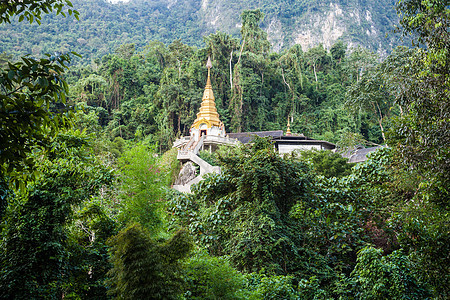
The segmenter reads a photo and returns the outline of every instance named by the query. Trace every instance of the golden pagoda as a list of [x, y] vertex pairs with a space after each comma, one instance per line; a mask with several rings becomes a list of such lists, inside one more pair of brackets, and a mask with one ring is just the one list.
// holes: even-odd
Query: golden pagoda
[[[189, 136], [181, 137], [174, 141], [173, 147], [178, 148], [181, 152], [177, 159], [184, 160], [190, 160], [189, 155], [198, 153], [198, 151], [205, 150], [212, 152], [216, 150], [218, 146], [226, 144], [233, 145], [237, 143], [237, 140], [229, 138], [226, 133], [224, 124], [219, 118], [215, 103], [215, 99], [211, 83], [211, 72], [212, 64], [209, 56], [206, 65], [208, 69], [208, 73], [206, 85], [203, 94], [202, 103], [196, 118], [191, 127], [190, 126]], [[189, 152], [193, 152], [188, 155]]]
[[292, 134], [290, 128], [290, 124], [289, 115], [288, 117], [287, 130], [285, 135], [287, 136], [291, 136]]
[[197, 117], [191, 127], [191, 135], [195, 136], [196, 140], [203, 135], [208, 135], [225, 136], [225, 132], [223, 123], [219, 120], [219, 115], [216, 108], [214, 94], [212, 88], [210, 76], [210, 70], [212, 66], [210, 57], [209, 57], [206, 65], [208, 69], [208, 75], [200, 109], [201, 110], [197, 113]]

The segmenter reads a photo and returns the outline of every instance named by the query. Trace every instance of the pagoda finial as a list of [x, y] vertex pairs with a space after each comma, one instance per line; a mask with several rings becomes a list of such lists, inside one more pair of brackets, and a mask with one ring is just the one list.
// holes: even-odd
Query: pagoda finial
[[288, 120], [287, 127], [286, 136], [291, 136], [292, 134], [291, 135], [290, 125], [290, 121], [288, 116]]
[[210, 56], [208, 56], [208, 58], [206, 66], [208, 69], [208, 74], [207, 81], [206, 85], [209, 86], [207, 85], [211, 86], [210, 73], [210, 69], [212, 68], [212, 64]]

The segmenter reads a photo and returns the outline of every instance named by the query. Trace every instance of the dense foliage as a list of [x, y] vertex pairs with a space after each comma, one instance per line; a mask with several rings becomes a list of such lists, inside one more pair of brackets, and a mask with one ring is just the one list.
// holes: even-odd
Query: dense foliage
[[[408, 296], [414, 299], [425, 299], [432, 296], [431, 287], [436, 288], [435, 295], [445, 298], [446, 290], [424, 278], [422, 272], [431, 275], [439, 264], [430, 264], [427, 271], [414, 268], [420, 252], [424, 263], [428, 255], [432, 255], [442, 263], [448, 256], [410, 250], [407, 237], [412, 233], [411, 228], [401, 228], [397, 222], [405, 221], [405, 216], [400, 212], [411, 197], [411, 186], [393, 181], [404, 181], [404, 171], [392, 170], [393, 149], [382, 148], [372, 155], [369, 160], [354, 167], [349, 175], [340, 178], [315, 175], [314, 165], [321, 166], [328, 160], [326, 155], [309, 163], [312, 169], [294, 156], [281, 158], [267, 140], [257, 138], [253, 144], [219, 151], [215, 157], [222, 168], [222, 174], [206, 178], [195, 187], [191, 195], [179, 195], [171, 201], [172, 223], [189, 228], [197, 245], [208, 250], [211, 255], [228, 258], [230, 263], [239, 270], [250, 275], [247, 289], [256, 297], [285, 297], [289, 299], [314, 299], [319, 295], [326, 298], [373, 299], [403, 299]], [[448, 239], [440, 229], [434, 228], [437, 239]], [[445, 251], [444, 244], [434, 244], [433, 249]], [[269, 281], [271, 285], [264, 296], [260, 294]], [[255, 280], [262, 274], [268, 278]], [[257, 280], [258, 287], [251, 287]], [[447, 274], [444, 266], [441, 274]]]
[[[241, 40], [220, 32], [205, 37], [206, 48], [197, 49], [176, 40], [168, 45], [154, 41], [138, 52], [134, 44], [125, 44], [93, 65], [65, 70], [70, 57], [56, 55], [41, 59], [25, 57], [15, 64], [4, 54], [0, 61], [0, 266], [0, 298], [9, 299], [351, 299], [448, 299], [450, 295], [449, 179], [448, 116], [449, 112], [448, 35], [449, 10], [447, 1], [401, 0], [397, 5], [405, 35], [412, 32], [423, 47], [397, 49], [382, 61], [362, 47], [349, 51], [344, 43], [336, 43], [329, 51], [320, 45], [305, 52], [298, 46], [273, 54], [265, 32], [259, 27], [264, 15], [259, 9], [242, 12]], [[169, 188], [180, 168], [176, 148], [168, 151], [174, 138], [188, 132], [199, 106], [206, 73], [203, 65], [209, 54], [213, 61], [212, 77], [218, 111], [228, 130], [239, 131], [283, 129], [289, 117], [293, 131], [339, 143], [340, 147], [386, 142], [388, 146], [371, 153], [366, 161], [352, 166], [336, 153], [311, 151], [280, 156], [268, 139], [256, 138], [250, 144], [221, 148], [213, 153], [202, 152], [200, 156], [223, 170], [193, 186], [191, 194], [181, 194]], [[35, 1], [1, 3], [0, 22], [40, 21], [48, 11], [65, 12], [62, 5], [71, 7], [69, 1], [47, 0]]]

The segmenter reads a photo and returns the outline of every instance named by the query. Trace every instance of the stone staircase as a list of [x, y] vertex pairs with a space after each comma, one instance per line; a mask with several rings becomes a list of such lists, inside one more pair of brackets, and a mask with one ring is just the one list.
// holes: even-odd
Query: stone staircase
[[178, 151], [177, 159], [183, 162], [191, 161], [196, 164], [200, 167], [200, 174], [196, 177], [190, 181], [183, 185], [173, 185], [172, 187], [176, 190], [186, 193], [191, 193], [190, 187], [194, 184], [198, 183], [203, 179], [203, 175], [210, 173], [220, 174], [221, 170], [220, 167], [211, 165], [202, 159], [197, 155], [202, 147], [204, 142], [205, 136], [202, 136], [200, 140], [196, 143], [193, 142], [193, 139], [190, 140], [183, 149]]

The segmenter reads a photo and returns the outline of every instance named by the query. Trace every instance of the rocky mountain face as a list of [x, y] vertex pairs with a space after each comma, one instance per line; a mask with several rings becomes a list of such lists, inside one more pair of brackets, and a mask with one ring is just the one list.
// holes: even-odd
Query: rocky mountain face
[[395, 0], [381, 0], [377, 1], [365, 0], [323, 0], [313, 1], [307, 0], [293, 1], [289, 0], [277, 1], [251, 0], [247, 1], [231, 0], [201, 0], [200, 19], [208, 29], [223, 31], [236, 34], [240, 27], [240, 12], [245, 9], [261, 8], [265, 15], [265, 19], [262, 25], [263, 29], [268, 33], [268, 37], [275, 51], [290, 47], [294, 44], [300, 44], [304, 51], [321, 43], [325, 48], [329, 48], [339, 39], [351, 46], [361, 45], [372, 50], [382, 51], [390, 49], [398, 43], [399, 37], [392, 32], [394, 26], [397, 22], [397, 17], [394, 8]]

